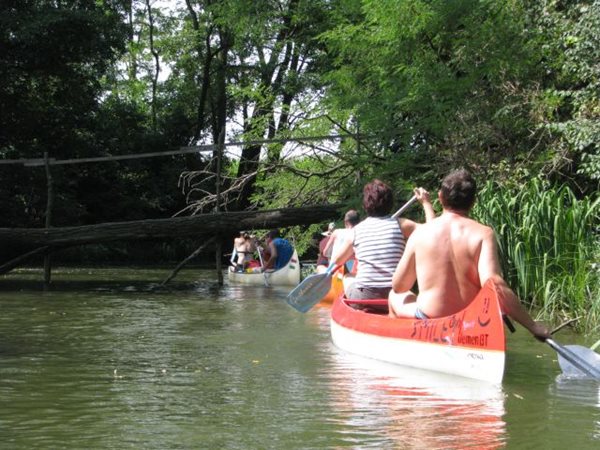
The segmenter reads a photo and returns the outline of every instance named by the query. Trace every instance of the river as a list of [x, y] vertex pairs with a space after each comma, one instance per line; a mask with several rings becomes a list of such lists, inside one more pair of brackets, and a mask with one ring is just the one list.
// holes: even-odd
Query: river
[[[154, 289], [170, 270], [139, 268], [54, 269], [52, 289], [41, 290], [41, 270], [25, 269], [0, 277], [0, 447], [8, 449], [54, 448], [69, 449], [186, 449], [190, 448], [265, 449], [346, 448], [403, 449], [529, 449], [600, 449], [600, 392], [598, 382], [562, 378], [553, 349], [532, 339], [522, 327], [508, 337], [507, 373], [501, 386], [386, 365], [345, 353], [332, 345], [329, 336], [329, 308], [317, 307], [303, 315], [284, 303], [288, 288], [216, 286], [213, 271], [183, 270], [167, 289]], [[584, 343], [582, 339], [562, 330], [556, 339], [563, 343]]]

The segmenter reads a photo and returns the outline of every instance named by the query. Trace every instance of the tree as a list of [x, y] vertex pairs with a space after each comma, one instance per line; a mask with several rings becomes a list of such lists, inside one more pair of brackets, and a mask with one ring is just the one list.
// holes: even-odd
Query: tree
[[551, 158], [548, 165], [557, 178], [569, 180], [579, 191], [591, 194], [598, 191], [600, 184], [600, 109], [598, 95], [600, 82], [600, 1], [557, 2], [532, 5], [530, 13], [531, 25], [543, 42], [543, 62], [546, 76], [538, 98], [537, 118], [540, 128], [550, 133]]
[[335, 69], [329, 73], [331, 107], [348, 109], [356, 117], [365, 133], [377, 135], [382, 148], [392, 150], [390, 157], [405, 156], [399, 160], [403, 166], [407, 158], [445, 167], [449, 162], [484, 167], [503, 158], [513, 158], [535, 142], [527, 123], [528, 115], [527, 99], [523, 87], [536, 71], [536, 48], [530, 43], [524, 26], [524, 13], [518, 2], [483, 2], [468, 0], [455, 2], [410, 0], [402, 2], [362, 2], [364, 18], [352, 13], [347, 22], [325, 34], [324, 38], [335, 58]]
[[[194, 30], [201, 31], [203, 45], [194, 53], [205, 56], [199, 66], [186, 66], [185, 71], [203, 68], [198, 77], [205, 81], [200, 98], [206, 100], [210, 106], [202, 110], [211, 114], [198, 119], [199, 128], [211, 126], [212, 143], [217, 141], [226, 119], [229, 128], [228, 136], [247, 141], [254, 141], [288, 135], [295, 120], [293, 114], [302, 100], [316, 94], [321, 87], [316, 81], [316, 70], [323, 57], [323, 45], [315, 38], [327, 28], [329, 3], [317, 0], [304, 1], [298, 0], [263, 0], [259, 1], [186, 2], [189, 11], [192, 4], [197, 6], [190, 15]], [[279, 161], [282, 146], [270, 145], [266, 151], [261, 143], [242, 147], [239, 163], [235, 163], [237, 180], [242, 180], [232, 207], [242, 209], [249, 207], [261, 164], [261, 155], [274, 164]], [[203, 171], [185, 174], [186, 179], [200, 185], [207, 174]], [[206, 183], [198, 192], [209, 192]], [[196, 139], [202, 135], [196, 132]], [[214, 164], [209, 168], [214, 172]]]
[[[0, 76], [3, 81], [0, 86], [0, 156], [5, 158], [40, 157], [47, 151], [51, 157], [72, 157], [86, 154], [92, 146], [90, 142], [95, 112], [99, 109], [97, 99], [101, 94], [101, 85], [99, 81], [115, 59], [124, 49], [125, 30], [115, 9], [106, 2], [82, 1], [70, 5], [52, 1], [19, 1], [7, 0], [0, 5]], [[4, 219], [29, 224], [39, 223], [42, 217], [45, 186], [43, 172], [2, 167], [2, 185], [12, 187], [0, 192], [2, 204], [10, 213]], [[55, 180], [59, 185], [67, 181], [58, 173]]]

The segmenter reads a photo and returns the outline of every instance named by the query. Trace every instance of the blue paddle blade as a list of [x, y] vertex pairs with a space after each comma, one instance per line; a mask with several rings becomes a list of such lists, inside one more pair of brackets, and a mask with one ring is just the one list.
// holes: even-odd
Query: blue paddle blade
[[305, 279], [295, 288], [289, 293], [286, 300], [288, 304], [300, 312], [305, 313], [321, 300], [329, 291], [331, 287], [332, 275], [331, 273], [324, 273], [322, 274], [315, 274], [311, 275]]

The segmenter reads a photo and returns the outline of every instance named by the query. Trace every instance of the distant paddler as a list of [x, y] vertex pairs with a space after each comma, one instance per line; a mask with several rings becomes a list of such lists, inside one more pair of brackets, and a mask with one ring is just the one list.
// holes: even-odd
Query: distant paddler
[[[332, 260], [337, 256], [338, 256], [345, 243], [354, 241], [354, 233], [353, 229], [360, 221], [360, 215], [355, 209], [349, 209], [344, 216], [344, 228], [340, 229], [335, 229], [331, 235], [323, 251], [325, 255], [330, 254]], [[354, 254], [353, 251], [351, 257], [345, 262], [345, 273], [355, 273], [356, 269], [354, 262]]]
[[319, 253], [317, 259], [316, 273], [323, 273], [327, 270], [332, 252], [331, 246], [327, 247], [333, 234], [335, 229], [335, 222], [329, 223], [327, 231], [322, 233], [323, 238], [319, 242]]
[[289, 241], [279, 236], [279, 230], [270, 230], [265, 237], [265, 242], [267, 245], [267, 252], [268, 256], [264, 262], [263, 270], [278, 270], [286, 266], [292, 257], [294, 252], [293, 248]]

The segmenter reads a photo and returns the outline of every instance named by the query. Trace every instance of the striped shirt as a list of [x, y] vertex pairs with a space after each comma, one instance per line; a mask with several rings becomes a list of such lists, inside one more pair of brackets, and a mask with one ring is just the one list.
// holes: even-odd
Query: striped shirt
[[400, 228], [398, 220], [390, 217], [368, 217], [354, 228], [354, 250], [358, 265], [358, 271], [355, 283], [355, 287], [366, 287], [387, 288], [391, 287], [392, 277], [405, 248], [405, 238]]

